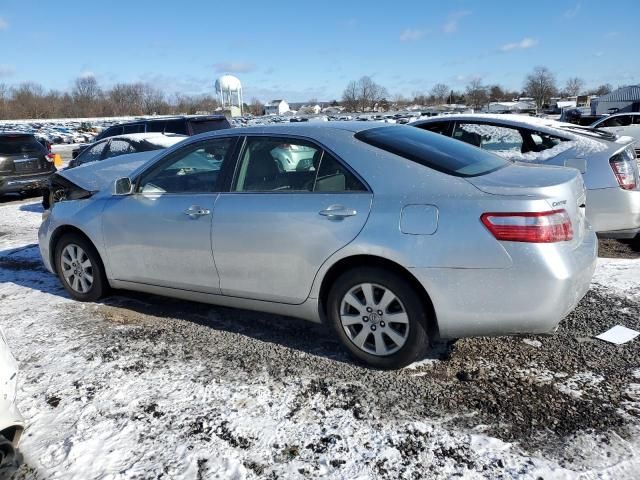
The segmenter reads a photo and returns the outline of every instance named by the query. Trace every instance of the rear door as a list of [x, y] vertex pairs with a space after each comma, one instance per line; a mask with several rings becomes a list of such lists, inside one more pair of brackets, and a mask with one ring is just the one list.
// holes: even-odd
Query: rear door
[[214, 264], [211, 241], [211, 229], [214, 206], [223, 182], [223, 171], [232, 158], [236, 137], [209, 139], [187, 145], [162, 159], [141, 175], [137, 181], [135, 193], [127, 196], [114, 196], [108, 200], [102, 215], [104, 239], [113, 279], [207, 293], [219, 293], [219, 278]]
[[213, 244], [215, 260], [221, 280], [221, 292], [226, 295], [294, 304], [301, 304], [308, 296], [315, 276], [320, 267], [330, 256], [353, 240], [363, 227], [369, 214], [372, 195], [363, 182], [344, 164], [320, 146], [306, 139], [287, 137], [254, 136], [247, 138], [238, 160], [230, 192], [221, 194], [216, 203], [213, 224]]
[[47, 152], [46, 148], [32, 135], [24, 134], [9, 134], [7, 135], [0, 135], [0, 174], [13, 176], [30, 175], [41, 173], [45, 173], [52, 170], [52, 164], [48, 161], [46, 156]]

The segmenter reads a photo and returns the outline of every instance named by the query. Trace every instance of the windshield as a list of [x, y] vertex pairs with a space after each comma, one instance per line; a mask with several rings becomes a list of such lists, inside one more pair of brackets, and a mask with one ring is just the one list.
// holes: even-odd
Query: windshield
[[357, 139], [381, 149], [400, 156], [412, 161], [447, 174], [464, 177], [483, 175], [504, 167], [512, 162], [460, 141], [454, 140], [439, 134], [435, 134], [415, 127], [381, 127], [360, 132], [355, 135]]

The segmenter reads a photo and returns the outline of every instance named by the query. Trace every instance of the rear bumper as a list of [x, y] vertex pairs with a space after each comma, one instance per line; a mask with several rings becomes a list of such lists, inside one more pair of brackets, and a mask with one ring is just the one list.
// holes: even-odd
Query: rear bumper
[[589, 190], [587, 194], [587, 208], [586, 212], [587, 218], [600, 238], [633, 238], [640, 230], [640, 190], [627, 191], [617, 187], [603, 189]]
[[56, 171], [54, 170], [43, 173], [28, 175], [0, 177], [0, 193], [9, 193], [42, 188], [47, 186], [49, 177]]
[[580, 246], [574, 249], [558, 244], [520, 244], [510, 243], [508, 249], [514, 265], [505, 269], [468, 269], [416, 268], [411, 270], [430, 295], [436, 314], [439, 333], [442, 338], [453, 338], [473, 336], [492, 336], [516, 334], [531, 334], [552, 332], [563, 318], [568, 315], [587, 292], [595, 269], [597, 256], [597, 238], [592, 230], [587, 230]]

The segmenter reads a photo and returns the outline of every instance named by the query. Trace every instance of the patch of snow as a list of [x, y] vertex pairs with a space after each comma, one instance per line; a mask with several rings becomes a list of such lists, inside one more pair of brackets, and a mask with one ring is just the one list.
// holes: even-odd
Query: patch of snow
[[591, 372], [583, 372], [571, 376], [561, 383], [556, 383], [555, 387], [564, 394], [569, 395], [575, 398], [581, 398], [585, 390], [596, 386], [604, 380], [604, 377], [596, 375]]
[[597, 266], [592, 283], [599, 286], [614, 290], [619, 295], [624, 296], [640, 302], [640, 260], [636, 259], [620, 259], [598, 258]]

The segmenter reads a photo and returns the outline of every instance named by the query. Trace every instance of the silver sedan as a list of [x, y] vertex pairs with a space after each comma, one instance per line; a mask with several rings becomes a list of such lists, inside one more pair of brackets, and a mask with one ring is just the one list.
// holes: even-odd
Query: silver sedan
[[[343, 122], [240, 128], [194, 136], [161, 153], [128, 155], [59, 173], [57, 201], [45, 215], [38, 237], [45, 266], [57, 275], [72, 298], [95, 302], [113, 287], [298, 317], [316, 322], [326, 322], [353, 356], [377, 368], [399, 368], [424, 356], [433, 338], [551, 332], [586, 293], [595, 267], [597, 241], [584, 213], [585, 192], [581, 177], [575, 169], [519, 165], [445, 137], [407, 126]], [[279, 165], [277, 153], [283, 144], [308, 153], [305, 164], [288, 171]]]

